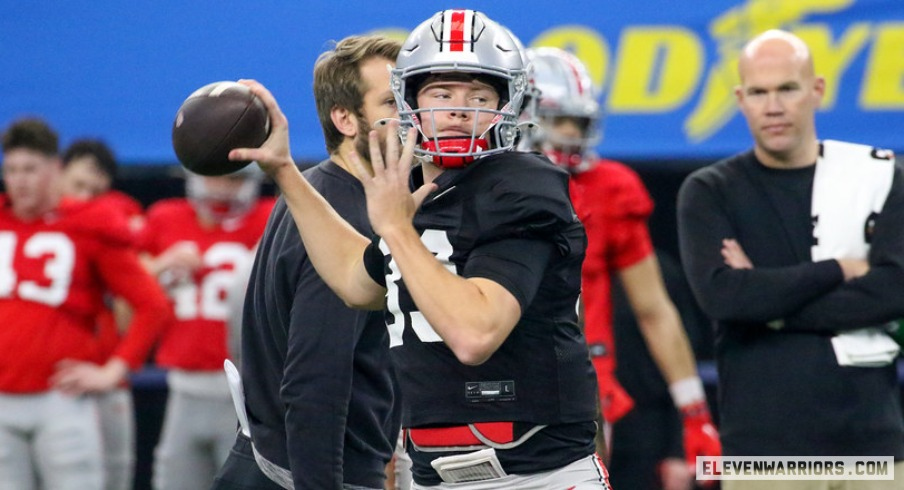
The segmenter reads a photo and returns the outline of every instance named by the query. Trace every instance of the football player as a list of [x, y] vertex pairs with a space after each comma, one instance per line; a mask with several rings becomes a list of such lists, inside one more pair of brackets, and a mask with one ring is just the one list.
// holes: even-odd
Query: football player
[[391, 78], [405, 143], [400, 157], [398, 138], [390, 134], [383, 147], [376, 132], [370, 134], [371, 171], [359, 163], [356, 170], [366, 192], [368, 215], [376, 237], [360, 235], [339, 217], [296, 170], [289, 150], [286, 119], [272, 95], [256, 81], [243, 81], [267, 104], [272, 124], [271, 136], [260, 148], [232, 150], [231, 160], [256, 159], [281, 187], [309, 254], [320, 275], [351, 306], [385, 310], [392, 354], [402, 391], [403, 419], [416, 488], [577, 488], [608, 488], [605, 469], [594, 451], [597, 383], [575, 312], [586, 236], [568, 198], [568, 175], [540, 155], [512, 151], [518, 135], [517, 119], [527, 81], [521, 56], [511, 36], [484, 14], [469, 9], [440, 11], [411, 32], [403, 46]]
[[[697, 455], [719, 455], [719, 443], [709, 413], [702, 383], [698, 375], [692, 350], [677, 310], [666, 290], [647, 226], [654, 204], [637, 174], [624, 164], [598, 157], [593, 150], [601, 139], [600, 120], [602, 116], [596, 90], [583, 63], [571, 53], [557, 48], [541, 47], [528, 50], [533, 69], [532, 81], [539, 94], [535, 117], [539, 127], [530, 133], [530, 144], [570, 174], [570, 196], [588, 235], [588, 248], [582, 271], [582, 299], [585, 332], [599, 382], [602, 413], [607, 424], [615, 424], [613, 438], [619, 434], [618, 421], [631, 412], [635, 402], [616, 379], [616, 352], [614, 342], [611, 281], [613, 275], [620, 281], [648, 349], [669, 386], [673, 402], [683, 416], [685, 452], [690, 468], [661, 454], [651, 458], [636, 454], [621, 457], [614, 446], [611, 461], [613, 483], [619, 485], [616, 477], [637, 478], [620, 484], [630, 488], [654, 488], [660, 475], [663, 482], [680, 482], [668, 488], [688, 488], [693, 478], [693, 466]], [[669, 420], [674, 410], [666, 405], [654, 417], [659, 420]], [[633, 464], [623, 472], [616, 471], [617, 463], [641, 462], [644, 468]], [[644, 417], [652, 407], [645, 407], [628, 418]], [[682, 431], [676, 415], [673, 430]], [[664, 433], [660, 440], [668, 440], [669, 433]]]
[[[116, 174], [117, 163], [112, 151], [103, 141], [94, 139], [79, 139], [72, 142], [63, 153], [62, 161], [63, 165], [62, 186], [64, 195], [85, 201], [95, 199], [101, 200], [110, 209], [122, 213], [132, 231], [137, 233], [143, 223], [143, 209], [140, 203], [129, 195], [111, 188]], [[132, 488], [136, 454], [135, 441], [135, 417], [131, 391], [128, 383], [124, 382], [112, 389], [96, 394], [103, 441], [105, 480], [105, 490], [127, 490]], [[125, 327], [131, 314], [122, 300], [108, 296], [105, 301], [108, 307], [101, 310], [96, 321], [99, 363], [105, 362], [115, 351], [116, 346], [121, 339], [120, 326]]]
[[63, 153], [63, 193], [77, 199], [88, 200], [102, 197], [108, 205], [124, 213], [128, 220], [129, 226], [136, 233], [142, 228], [144, 221], [144, 210], [142, 204], [130, 195], [112, 188], [118, 166], [114, 154], [107, 144], [100, 140], [87, 138], [73, 141]]
[[155, 451], [153, 481], [156, 489], [209, 488], [216, 472], [225, 460], [235, 439], [236, 418], [223, 368], [228, 355], [227, 321], [230, 311], [228, 294], [236, 280], [248, 280], [237, 275], [237, 270], [247, 270], [246, 263], [251, 260], [273, 204], [273, 198], [259, 198], [262, 173], [252, 165], [238, 172], [224, 176], [210, 177], [186, 173], [186, 197], [160, 200], [148, 209], [147, 220], [139, 241], [147, 259], [146, 265], [168, 292], [175, 318], [165, 331], [156, 352], [156, 363], [167, 370], [169, 393], [160, 441]]
[[[98, 201], [81, 202], [60, 197], [60, 164], [57, 134], [42, 120], [29, 119], [14, 122], [3, 135], [3, 179], [7, 193], [0, 200], [0, 310], [0, 487], [22, 489], [35, 489], [35, 475], [42, 487], [66, 489], [102, 489], [104, 484], [101, 435], [97, 422], [97, 399], [80, 394], [110, 390], [122, 382], [130, 369], [139, 369], [169, 316], [166, 298], [154, 280], [142, 267], [135, 252], [125, 218]], [[95, 323], [107, 291], [127, 301], [134, 313], [125, 335], [100, 366]]]

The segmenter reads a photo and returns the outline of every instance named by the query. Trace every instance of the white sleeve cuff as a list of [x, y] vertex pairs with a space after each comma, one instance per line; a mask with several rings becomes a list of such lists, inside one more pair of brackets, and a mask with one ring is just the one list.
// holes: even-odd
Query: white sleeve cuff
[[692, 376], [675, 382], [669, 385], [669, 390], [673, 401], [676, 407], [680, 408], [697, 403], [701, 401], [705, 401], [706, 397], [701, 378], [698, 376]]

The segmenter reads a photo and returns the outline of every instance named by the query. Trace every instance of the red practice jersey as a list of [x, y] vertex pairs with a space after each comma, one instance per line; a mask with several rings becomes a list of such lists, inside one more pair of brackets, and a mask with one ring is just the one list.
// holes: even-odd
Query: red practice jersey
[[271, 198], [263, 198], [242, 218], [209, 228], [203, 228], [192, 205], [186, 198], [162, 200], [149, 208], [145, 227], [140, 240], [142, 250], [156, 257], [179, 242], [191, 242], [196, 245], [202, 258], [203, 265], [192, 277], [166, 285], [176, 319], [166, 328], [157, 351], [156, 363], [163, 367], [202, 371], [220, 371], [228, 355], [227, 322], [230, 312], [227, 294], [236, 279], [236, 271], [243, 269], [243, 264], [253, 260], [254, 249], [262, 234], [275, 200]]
[[104, 307], [103, 296], [108, 292], [124, 298], [131, 306], [134, 312], [128, 335], [116, 345], [112, 354], [125, 360], [133, 369], [140, 367], [168, 319], [166, 299], [156, 282], [142, 267], [132, 244], [132, 237], [122, 216], [101, 203], [64, 200], [56, 209], [35, 220], [23, 221], [14, 216], [5, 195], [0, 200], [0, 391], [14, 393], [40, 392], [49, 389], [48, 381], [58, 361], [65, 359], [96, 361], [99, 357], [96, 335], [96, 318]]
[[111, 190], [96, 197], [95, 200], [99, 199], [106, 204], [124, 215], [127, 220], [129, 228], [134, 234], [138, 235], [144, 226], [144, 210], [142, 204], [137, 200], [128, 194], [115, 190]]
[[572, 175], [570, 183], [570, 194], [578, 216], [584, 225], [588, 240], [588, 247], [582, 270], [582, 294], [585, 319], [585, 335], [590, 346], [603, 346], [603, 354], [591, 348], [598, 373], [604, 372], [613, 373], [615, 365], [614, 340], [612, 321], [611, 274], [635, 264], [654, 253], [647, 225], [647, 221], [653, 209], [653, 202], [638, 175], [625, 165], [614, 161], [601, 159], [589, 171]]
[[[141, 203], [129, 195], [119, 191], [112, 190], [94, 198], [101, 204], [121, 214], [126, 221], [129, 229], [137, 239], [144, 225], [144, 211]], [[116, 348], [122, 337], [119, 326], [113, 311], [113, 296], [107, 295], [106, 300], [107, 306], [98, 315], [97, 322], [98, 362], [103, 363], [115, 352]]]

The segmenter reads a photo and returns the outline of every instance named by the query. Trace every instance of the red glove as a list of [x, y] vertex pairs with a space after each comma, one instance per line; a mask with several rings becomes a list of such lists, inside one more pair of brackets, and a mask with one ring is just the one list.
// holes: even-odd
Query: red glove
[[697, 456], [721, 456], [722, 450], [717, 430], [712, 422], [709, 410], [705, 400], [684, 406], [680, 410], [683, 418], [685, 455], [687, 463], [691, 466], [695, 466]]
[[603, 417], [607, 423], [613, 424], [633, 409], [634, 405], [634, 401], [615, 378], [614, 373], [598, 373], [597, 377], [599, 386], [600, 404], [601, 410]]

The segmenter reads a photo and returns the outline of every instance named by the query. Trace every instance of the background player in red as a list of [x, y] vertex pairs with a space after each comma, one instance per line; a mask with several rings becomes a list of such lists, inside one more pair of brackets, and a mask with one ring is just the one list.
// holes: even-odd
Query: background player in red
[[[634, 402], [615, 377], [616, 355], [613, 331], [611, 283], [613, 273], [622, 284], [649, 350], [668, 384], [675, 405], [683, 414], [685, 455], [691, 464], [697, 455], [714, 455], [720, 452], [718, 437], [711, 422], [702, 382], [697, 375], [695, 360], [680, 317], [665, 288], [646, 222], [653, 209], [653, 203], [638, 176], [624, 164], [597, 157], [592, 149], [600, 140], [598, 125], [601, 116], [596, 93], [586, 69], [576, 57], [559, 48], [538, 48], [530, 50], [533, 86], [540, 91], [534, 106], [540, 127], [531, 133], [530, 145], [547, 155], [554, 163], [570, 172], [570, 195], [588, 236], [588, 248], [583, 267], [582, 294], [585, 332], [598, 378], [602, 413], [607, 424], [614, 424], [634, 407]], [[689, 486], [693, 475], [679, 460], [665, 463], [658, 471], [665, 471], [663, 481], [676, 481], [678, 488]], [[612, 482], [618, 488], [618, 470], [612, 469]], [[617, 463], [617, 447], [612, 447], [612, 462]], [[635, 482], [624, 482], [631, 488], [642, 488]], [[647, 468], [650, 477], [656, 473], [657, 468]]]
[[137, 233], [142, 228], [144, 221], [144, 210], [142, 204], [130, 195], [112, 188], [116, 178], [118, 165], [114, 153], [106, 143], [98, 139], [85, 138], [72, 141], [63, 154], [63, 190], [66, 195], [79, 199], [86, 200], [102, 197], [108, 205], [123, 213], [128, 219], [130, 229]]
[[[0, 316], [0, 487], [22, 489], [41, 487], [67, 489], [102, 489], [104, 479], [96, 399], [82, 394], [112, 389], [124, 379], [130, 368], [139, 368], [169, 316], [165, 296], [141, 265], [131, 245], [131, 236], [123, 218], [104, 205], [63, 199], [60, 192], [60, 164], [57, 134], [43, 121], [30, 119], [14, 122], [3, 135], [3, 178], [7, 194], [0, 198]], [[98, 357], [94, 322], [103, 305], [103, 294], [108, 291], [127, 300], [134, 313], [127, 334], [104, 364], [94, 364]]]
[[[128, 222], [131, 230], [137, 233], [144, 221], [143, 207], [137, 200], [122, 192], [112, 189], [117, 169], [117, 162], [111, 149], [102, 140], [85, 138], [73, 141], [63, 153], [62, 193], [68, 197], [85, 201], [99, 198], [108, 208], [122, 214]], [[105, 486], [106, 490], [128, 490], [132, 488], [136, 455], [135, 440], [135, 417], [131, 390], [128, 383], [124, 382], [112, 389], [96, 394], [103, 439]], [[104, 363], [112, 354], [121, 338], [121, 330], [127, 326], [131, 311], [122, 299], [107, 295], [105, 302], [108, 307], [101, 310], [97, 318], [96, 339], [99, 343], [98, 363]]]
[[259, 198], [262, 173], [252, 165], [227, 176], [209, 177], [186, 173], [186, 197], [161, 200], [148, 208], [147, 221], [140, 240], [142, 250], [147, 253], [147, 266], [166, 289], [171, 299], [175, 319], [165, 330], [156, 353], [156, 364], [169, 370], [167, 376], [169, 393], [160, 441], [155, 452], [153, 482], [156, 489], [209, 488], [217, 471], [226, 459], [235, 439], [236, 417], [223, 370], [223, 362], [229, 356], [227, 320], [231, 312], [227, 295], [237, 280], [248, 280], [236, 271], [247, 270], [247, 262], [252, 261], [255, 247], [263, 232], [273, 204], [273, 198]]

